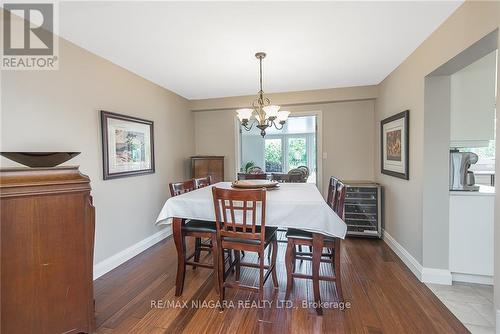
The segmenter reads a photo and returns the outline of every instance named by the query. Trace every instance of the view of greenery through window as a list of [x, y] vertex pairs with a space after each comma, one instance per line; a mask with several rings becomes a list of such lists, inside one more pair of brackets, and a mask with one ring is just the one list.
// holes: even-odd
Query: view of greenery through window
[[307, 165], [307, 155], [306, 138], [289, 138], [288, 143], [288, 150], [289, 168], [292, 169], [296, 168], [299, 166]]
[[265, 139], [265, 168], [266, 172], [282, 172], [282, 150], [281, 139]]
[[[283, 170], [282, 139], [276, 138], [269, 139], [265, 139], [265, 168], [266, 172], [287, 172]], [[288, 152], [288, 161], [289, 169], [293, 169], [299, 166], [307, 165], [307, 147], [306, 138], [298, 137], [287, 138], [288, 144], [287, 150]]]

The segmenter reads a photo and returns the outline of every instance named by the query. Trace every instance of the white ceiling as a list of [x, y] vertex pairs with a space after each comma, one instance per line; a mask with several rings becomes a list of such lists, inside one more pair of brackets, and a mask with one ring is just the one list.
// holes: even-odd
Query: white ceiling
[[404, 2], [172, 2], [61, 2], [59, 32], [61, 36], [139, 75], [189, 99], [195, 99], [255, 94], [258, 90], [258, 63], [254, 56], [256, 51], [265, 51], [269, 55], [264, 61], [264, 92], [279, 92], [378, 84], [395, 68], [462, 3], [454, 1], [434, 2], [408, 1]]

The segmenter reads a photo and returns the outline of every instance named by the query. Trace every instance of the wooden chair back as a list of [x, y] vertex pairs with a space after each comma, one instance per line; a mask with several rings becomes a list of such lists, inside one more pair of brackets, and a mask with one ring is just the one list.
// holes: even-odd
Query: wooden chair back
[[[235, 190], [213, 187], [212, 189], [215, 213], [217, 233], [220, 240], [227, 238], [236, 238], [243, 239], [260, 240], [260, 244], [264, 246], [265, 234], [266, 191], [265, 189], [247, 190]], [[256, 228], [260, 225], [260, 229]]]
[[337, 191], [336, 189], [337, 195], [336, 209], [335, 211], [340, 218], [343, 219], [344, 209], [345, 200], [346, 196], [346, 188], [345, 184], [338, 180], [337, 185]]
[[266, 173], [262, 170], [263, 169], [257, 166], [252, 166], [254, 167], [250, 167], [247, 171], [248, 174], [262, 174]]
[[196, 189], [195, 181], [193, 179], [185, 181], [170, 183], [169, 185], [170, 193], [172, 197], [180, 195], [184, 193], [192, 191]]
[[263, 173], [257, 174], [239, 173], [238, 174], [238, 180], [254, 180], [256, 179], [263, 180], [267, 179], [267, 174]]
[[279, 173], [272, 173], [271, 175], [271, 179], [278, 182], [283, 183], [301, 183], [303, 182], [303, 178], [302, 174], [298, 173], [287, 174]]
[[337, 208], [337, 187], [338, 179], [334, 177], [331, 177], [329, 182], [328, 189], [327, 203], [335, 212]]
[[196, 189], [202, 188], [208, 186], [212, 184], [211, 176], [209, 174], [207, 177], [201, 178], [196, 178], [195, 181], [195, 185]]
[[297, 169], [302, 170], [304, 172], [306, 181], [310, 174], [310, 171], [308, 167], [306, 166], [298, 166]]

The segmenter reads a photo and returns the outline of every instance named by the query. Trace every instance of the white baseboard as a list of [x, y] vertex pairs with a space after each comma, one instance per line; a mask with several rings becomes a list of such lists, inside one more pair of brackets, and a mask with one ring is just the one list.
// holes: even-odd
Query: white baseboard
[[383, 239], [386, 243], [398, 256], [403, 262], [410, 270], [421, 282], [438, 284], [451, 285], [452, 283], [452, 277], [450, 271], [443, 269], [425, 268], [400, 244], [388, 233], [384, 229], [383, 234]]
[[400, 244], [388, 233], [384, 229], [383, 234], [383, 239], [385, 242], [398, 256], [419, 280], [421, 280], [423, 267], [404, 247]]
[[105, 274], [115, 268], [152, 246], [164, 239], [172, 234], [171, 226], [167, 226], [167, 227], [152, 235], [146, 238], [110, 257], [94, 265], [93, 270], [93, 276], [94, 280]]
[[422, 271], [421, 281], [425, 283], [429, 283], [445, 285], [452, 285], [452, 276], [450, 271], [446, 269], [444, 269], [428, 268], [424, 267]]
[[472, 283], [489, 285], [493, 285], [494, 283], [494, 277], [492, 276], [483, 275], [467, 274], [459, 273], [455, 273], [451, 272], [453, 281], [460, 282]]

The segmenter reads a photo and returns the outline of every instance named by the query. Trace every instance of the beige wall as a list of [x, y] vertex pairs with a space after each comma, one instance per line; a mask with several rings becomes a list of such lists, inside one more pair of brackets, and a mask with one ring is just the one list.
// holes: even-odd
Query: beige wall
[[[498, 14], [499, 2], [485, 2], [467, 1], [447, 20], [393, 72], [379, 85], [379, 97], [376, 104], [375, 126], [378, 138], [379, 132], [378, 125], [381, 119], [406, 109], [410, 109], [410, 180], [406, 181], [380, 174], [378, 166], [380, 162], [377, 154], [375, 161], [376, 179], [385, 186], [385, 229], [423, 265], [438, 268], [448, 268], [446, 263], [434, 263], [433, 258], [436, 254], [435, 245], [425, 245], [428, 239], [432, 242], [437, 242], [425, 237], [426, 233], [425, 226], [423, 222], [423, 203], [422, 199], [424, 175], [423, 171], [424, 149], [424, 81], [425, 76], [481, 38], [497, 28], [499, 24]], [[434, 251], [426, 254], [425, 249]], [[377, 140], [377, 153], [380, 148]], [[444, 248], [448, 243], [443, 243]]]
[[[331, 102], [335, 102], [361, 100], [376, 99], [378, 92], [377, 86], [359, 86], [355, 87], [350, 87], [326, 89], [306, 91], [291, 92], [267, 94], [266, 96], [270, 98], [273, 103], [283, 106], [309, 104], [323, 104]], [[242, 96], [196, 100], [190, 100], [189, 105], [191, 110], [196, 111], [230, 109], [247, 108], [256, 97], [255, 94], [250, 96]]]
[[[96, 230], [95, 263], [99, 262], [159, 231], [158, 227], [154, 226], [155, 219], [168, 195], [168, 182], [186, 177], [185, 159], [194, 153], [194, 139], [193, 118], [185, 99], [80, 48], [61, 39], [60, 44], [60, 67], [58, 71], [2, 71], [1, 151], [81, 151], [81, 155], [67, 163], [71, 165], [80, 165], [82, 172], [90, 176], [96, 212]], [[148, 119], [154, 121], [156, 174], [103, 181], [102, 177], [101, 138], [99, 113], [101, 109]], [[15, 164], [5, 159], [1, 159], [2, 166]]]
[[[344, 179], [373, 179], [373, 168], [375, 131], [373, 126], [374, 118], [374, 100], [342, 102], [320, 104], [305, 104], [286, 107], [293, 112], [321, 111], [323, 139], [322, 146], [323, 152], [327, 153], [328, 159], [323, 160], [323, 185], [327, 184], [329, 176], [334, 175]], [[222, 155], [226, 156], [225, 169], [225, 180], [234, 180], [236, 167], [235, 148], [235, 108], [226, 110], [194, 112], [195, 118], [195, 145], [197, 154]]]
[[195, 128], [195, 151], [197, 155], [219, 155], [225, 157], [224, 168], [225, 176], [225, 180], [234, 180], [235, 162], [235, 119], [233, 110], [222, 110], [218, 111], [193, 112]]

